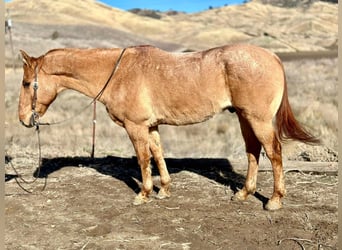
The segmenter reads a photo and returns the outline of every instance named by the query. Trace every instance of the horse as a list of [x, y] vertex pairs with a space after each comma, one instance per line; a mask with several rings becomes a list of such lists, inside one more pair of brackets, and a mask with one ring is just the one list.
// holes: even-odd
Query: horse
[[117, 124], [125, 129], [133, 145], [141, 171], [142, 186], [133, 203], [137, 205], [148, 202], [153, 186], [150, 163], [150, 158], [153, 157], [159, 170], [161, 187], [157, 195], [160, 199], [170, 197], [170, 188], [171, 180], [163, 155], [158, 126], [162, 124], [179, 126], [204, 122], [218, 113], [227, 110], [237, 114], [245, 145], [248, 162], [248, 168], [245, 182], [242, 188], [235, 193], [232, 199], [240, 201], [246, 200], [249, 194], [255, 194], [260, 153], [262, 146], [272, 165], [274, 181], [273, 193], [264, 208], [268, 210], [276, 210], [282, 207], [282, 199], [286, 192], [282, 162], [281, 143], [288, 140], [295, 140], [310, 144], [316, 144], [320, 141], [297, 121], [289, 104], [285, 72], [281, 60], [272, 52], [260, 47], [244, 44], [233, 44], [190, 53], [171, 53], [149, 45], [133, 46], [125, 48], [90, 48], [86, 49], [72, 48], [53, 49], [38, 57], [31, 57], [24, 51], [20, 50], [23, 61], [23, 79], [20, 91], [18, 113], [20, 122], [27, 127], [34, 127], [60, 92], [69, 89], [75, 90], [104, 104], [111, 119]]

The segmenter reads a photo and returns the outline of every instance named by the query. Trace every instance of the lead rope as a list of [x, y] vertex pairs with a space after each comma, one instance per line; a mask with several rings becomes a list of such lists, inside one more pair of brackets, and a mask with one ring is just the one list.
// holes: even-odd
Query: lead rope
[[[38, 143], [38, 150], [39, 156], [38, 164], [37, 173], [32, 181], [28, 181], [22, 177], [14, 166], [10, 160], [9, 163], [16, 175], [15, 180], [19, 187], [23, 190], [28, 193], [32, 193], [34, 192], [25, 188], [20, 181], [26, 184], [33, 184], [37, 180], [39, 176], [41, 171], [42, 159], [41, 154], [40, 131], [40, 125], [54, 125], [66, 122], [73, 119], [79, 115], [84, 111], [92, 104], [94, 104], [93, 115], [93, 124], [92, 145], [91, 158], [94, 158], [95, 144], [95, 140], [96, 118], [96, 102], [102, 95], [107, 87], [109, 83], [116, 71], [120, 63], [126, 48], [124, 48], [121, 52], [107, 81], [104, 86], [101, 90], [90, 103], [75, 116], [66, 119], [61, 121], [50, 123], [39, 123], [39, 117], [35, 110], [36, 102], [37, 98], [38, 82], [38, 75], [37, 68], [35, 68], [35, 80], [33, 88], [34, 88], [34, 93], [32, 106], [32, 110], [35, 121]], [[44, 185], [41, 191], [42, 192], [45, 188], [47, 184], [47, 177], [45, 177]]]
[[95, 134], [96, 130], [95, 132], [96, 128], [96, 101], [92, 104], [94, 105], [93, 114], [93, 124], [92, 139], [92, 143], [91, 158], [94, 159], [95, 147]]
[[[33, 193], [33, 191], [29, 190], [28, 189], [24, 187], [22, 183], [28, 184], [29, 185], [35, 183], [40, 175], [42, 162], [41, 152], [40, 133], [39, 125], [37, 122], [36, 126], [36, 130], [38, 143], [38, 166], [37, 171], [34, 177], [34, 179], [29, 181], [29, 180], [24, 179], [14, 166], [10, 159], [8, 162], [9, 164], [15, 173], [16, 176], [14, 178], [19, 187], [23, 190], [28, 193]], [[41, 192], [44, 191], [45, 188], [47, 183], [47, 178], [45, 177], [44, 185], [41, 190]]]

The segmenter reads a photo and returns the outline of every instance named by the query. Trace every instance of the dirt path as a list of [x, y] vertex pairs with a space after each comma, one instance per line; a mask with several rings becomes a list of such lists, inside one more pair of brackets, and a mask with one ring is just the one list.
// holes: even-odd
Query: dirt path
[[[281, 211], [271, 212], [263, 210], [263, 204], [272, 192], [273, 177], [271, 172], [259, 172], [258, 193], [242, 203], [230, 201], [231, 197], [244, 180], [245, 172], [234, 170], [227, 159], [166, 159], [173, 180], [172, 189], [172, 197], [166, 200], [158, 200], [152, 197], [150, 203], [140, 206], [132, 205], [133, 198], [140, 188], [140, 172], [135, 158], [110, 157], [93, 159], [85, 157], [61, 157], [45, 159], [38, 181], [34, 184], [35, 194], [27, 194], [19, 188], [12, 177], [7, 174], [5, 203], [6, 207], [6, 249], [301, 249], [301, 245], [308, 249], [317, 249], [320, 244], [325, 249], [337, 249], [337, 176], [321, 174], [317, 175], [294, 172], [286, 173], [287, 196], [284, 200], [284, 207]], [[155, 191], [158, 191], [159, 177], [154, 173]], [[44, 177], [47, 177], [47, 186], [43, 192], [39, 191], [44, 183]], [[21, 161], [12, 156], [13, 164]], [[28, 167], [24, 171], [28, 175], [32, 170]]]

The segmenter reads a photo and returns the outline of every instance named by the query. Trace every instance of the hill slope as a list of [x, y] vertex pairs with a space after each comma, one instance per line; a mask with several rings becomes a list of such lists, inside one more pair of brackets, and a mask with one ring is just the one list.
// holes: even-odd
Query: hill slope
[[[283, 8], [261, 3], [255, 0], [243, 5], [221, 7], [193, 14], [181, 13], [174, 15], [161, 14], [159, 19], [141, 16], [104, 5], [94, 0], [77, 0], [73, 1], [61, 0], [57, 1], [45, 0], [28, 1], [24, 0], [14, 0], [5, 4], [10, 11], [14, 26], [13, 31], [16, 48], [35, 46], [32, 42], [40, 42], [40, 48], [44, 39], [44, 49], [57, 46], [98, 47], [105, 47], [126, 46], [135, 44], [150, 43], [171, 51], [188, 49], [198, 50], [235, 42], [246, 42], [256, 44], [279, 52], [294, 51], [315, 51], [337, 49], [338, 13], [337, 4], [317, 2], [305, 8]], [[57, 32], [55, 38], [51, 40], [53, 32]], [[38, 53], [42, 52], [38, 48], [33, 50]]]

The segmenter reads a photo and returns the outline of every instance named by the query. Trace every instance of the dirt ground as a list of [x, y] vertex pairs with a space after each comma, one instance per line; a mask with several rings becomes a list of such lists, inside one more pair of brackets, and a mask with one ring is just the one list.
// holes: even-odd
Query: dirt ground
[[[263, 205], [272, 192], [273, 177], [271, 172], [259, 172], [258, 192], [244, 202], [234, 202], [230, 199], [234, 193], [243, 183], [245, 171], [235, 171], [227, 159], [184, 159], [167, 158], [167, 164], [173, 180], [171, 198], [162, 201], [151, 196], [151, 202], [140, 206], [133, 206], [132, 202], [141, 182], [139, 169], [135, 158], [128, 158], [108, 156], [94, 159], [87, 157], [59, 157], [44, 159], [42, 168], [35, 183], [25, 186], [34, 192], [29, 194], [20, 189], [11, 175], [6, 175], [6, 249], [305, 249], [337, 249], [337, 175], [321, 175], [290, 171], [286, 173], [287, 196], [284, 200], [284, 208], [278, 211], [270, 212], [263, 209]], [[159, 176], [154, 172], [155, 193], [159, 190]], [[28, 173], [33, 170], [27, 167], [24, 172]], [[37, 155], [31, 155], [32, 163]], [[45, 190], [41, 191], [46, 182]], [[9, 160], [15, 163], [15, 158]]]
[[[176, 128], [165, 126], [160, 129], [168, 167], [172, 180], [172, 195], [169, 199], [159, 200], [152, 196], [150, 203], [139, 206], [131, 204], [141, 185], [140, 170], [136, 162], [132, 146], [124, 130], [111, 122], [104, 110], [99, 107], [97, 122], [97, 139], [95, 159], [89, 158], [91, 135], [91, 110], [87, 111], [72, 122], [52, 127], [42, 127], [40, 135], [43, 161], [41, 171], [37, 173], [38, 155], [37, 139], [33, 129], [27, 129], [19, 124], [17, 114], [18, 96], [22, 73], [20, 69], [6, 69], [5, 124], [6, 177], [5, 188], [5, 249], [197, 249], [337, 249], [337, 230], [338, 226], [337, 211], [338, 182], [336, 173], [323, 171], [303, 171], [299, 168], [295, 168], [289, 160], [337, 162], [337, 115], [332, 104], [337, 103], [337, 77], [330, 72], [337, 66], [337, 60], [300, 61], [286, 64], [289, 74], [289, 91], [294, 108], [298, 115], [309, 117], [314, 125], [309, 127], [319, 130], [325, 144], [316, 148], [298, 144], [284, 145], [284, 154], [287, 195], [283, 201], [284, 208], [274, 212], [264, 211], [263, 206], [273, 192], [273, 176], [271, 171], [259, 171], [257, 193], [244, 202], [232, 202], [231, 197], [242, 186], [246, 173], [247, 161], [237, 119], [233, 114], [222, 114], [203, 124]], [[56, 121], [70, 117], [91, 101], [78, 93], [68, 92], [60, 96], [46, 114], [45, 121]], [[23, 186], [34, 193], [28, 194], [17, 185], [11, 163], [26, 179], [33, 180], [33, 174], [38, 177], [37, 182]], [[160, 186], [158, 173], [154, 167], [154, 196]], [[314, 77], [306, 72], [309, 66], [313, 72], [321, 72]], [[319, 89], [325, 95], [316, 94]], [[304, 124], [311, 123], [308, 118]]]

